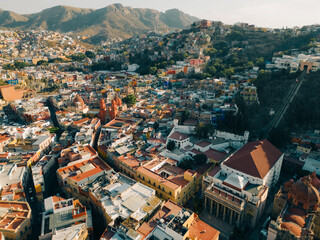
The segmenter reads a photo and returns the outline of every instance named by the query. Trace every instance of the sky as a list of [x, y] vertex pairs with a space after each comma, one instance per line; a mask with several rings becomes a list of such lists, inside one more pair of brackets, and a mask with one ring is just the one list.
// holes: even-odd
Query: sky
[[202, 19], [207, 19], [215, 21], [221, 21], [227, 24], [233, 24], [239, 22], [246, 22], [257, 26], [278, 28], [300, 26], [316, 24], [320, 24], [320, 17], [319, 13], [320, 7], [320, 0], [115, 0], [27, 0], [0, 0], [0, 9], [8, 10], [23, 14], [38, 12], [46, 8], [60, 5], [64, 5], [83, 8], [91, 8], [95, 9], [102, 8], [114, 3], [120, 3], [126, 6], [130, 6], [136, 8], [152, 8], [160, 11], [164, 11], [169, 9], [176, 8], [184, 12]]

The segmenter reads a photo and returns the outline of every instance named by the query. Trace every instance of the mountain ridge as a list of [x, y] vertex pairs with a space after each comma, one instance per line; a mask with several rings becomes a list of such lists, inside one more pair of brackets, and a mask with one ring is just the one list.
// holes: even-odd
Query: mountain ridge
[[81, 36], [88, 35], [92, 37], [100, 36], [101, 38], [116, 37], [128, 38], [136, 34], [140, 34], [144, 32], [156, 29], [166, 31], [174, 29], [182, 29], [201, 19], [182, 12], [177, 9], [170, 9], [163, 12], [154, 9], [146, 8], [135, 8], [124, 6], [118, 3], [98, 9], [82, 8], [60, 5], [50, 8], [45, 9], [39, 12], [30, 14], [18, 14], [12, 11], [0, 10], [0, 28], [4, 29], [25, 30], [33, 30], [38, 29], [65, 32], [72, 32], [77, 35]]

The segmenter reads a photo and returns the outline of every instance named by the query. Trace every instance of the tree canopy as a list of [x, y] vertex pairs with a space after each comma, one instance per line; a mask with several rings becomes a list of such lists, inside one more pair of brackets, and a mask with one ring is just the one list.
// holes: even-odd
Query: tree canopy
[[130, 94], [124, 98], [123, 101], [124, 102], [127, 104], [132, 106], [135, 105], [136, 101], [136, 96], [134, 94]]
[[175, 142], [173, 141], [169, 141], [167, 145], [167, 149], [170, 151], [173, 151], [175, 148]]

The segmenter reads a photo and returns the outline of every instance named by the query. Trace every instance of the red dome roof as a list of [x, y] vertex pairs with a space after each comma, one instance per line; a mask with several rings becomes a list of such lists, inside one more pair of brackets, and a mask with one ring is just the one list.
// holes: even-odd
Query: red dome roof
[[313, 172], [310, 176], [306, 176], [302, 178], [301, 177], [301, 181], [310, 180], [311, 184], [318, 189], [320, 189], [320, 181], [317, 177], [315, 172]]
[[286, 189], [290, 189], [293, 183], [293, 180], [291, 180], [287, 182], [284, 184], [284, 186]]
[[79, 105], [84, 105], [84, 101], [83, 100], [79, 95], [80, 94], [76, 94], [74, 99], [73, 102], [74, 105], [77, 103], [81, 104]]
[[288, 211], [292, 214], [297, 215], [301, 217], [305, 217], [306, 216], [305, 211], [299, 208], [290, 208]]
[[281, 228], [284, 229], [285, 229], [291, 232], [295, 235], [299, 237], [300, 235], [301, 237], [301, 232], [302, 232], [301, 228], [297, 225], [291, 222], [284, 222], [281, 224]]
[[284, 220], [288, 222], [292, 222], [298, 225], [302, 228], [303, 228], [305, 224], [305, 220], [300, 216], [292, 214], [287, 214], [284, 216]]
[[319, 191], [307, 180], [303, 180], [305, 181], [299, 181], [293, 184], [291, 188], [290, 189], [291, 196], [296, 200], [304, 204], [313, 205], [319, 205], [320, 203], [320, 198]]

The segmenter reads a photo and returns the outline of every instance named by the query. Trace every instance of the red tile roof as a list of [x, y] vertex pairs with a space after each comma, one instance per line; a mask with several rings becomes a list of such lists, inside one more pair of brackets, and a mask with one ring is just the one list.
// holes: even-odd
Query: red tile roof
[[190, 227], [189, 230], [189, 235], [191, 239], [212, 240], [218, 240], [220, 233], [219, 231], [209, 225], [197, 218], [194, 221]]
[[169, 137], [170, 138], [178, 141], [182, 141], [188, 138], [188, 136], [182, 133], [176, 132], [172, 133]]
[[4, 86], [0, 86], [0, 94], [4, 100], [8, 101], [12, 101], [20, 99], [22, 99], [23, 95], [23, 94], [25, 91], [26, 90], [19, 89], [15, 89], [14, 86], [8, 85]]
[[248, 143], [245, 145], [234, 154], [229, 157], [224, 163], [227, 166], [236, 170], [247, 174], [251, 176], [263, 179], [265, 176], [274, 165], [283, 153], [274, 146], [267, 140], [261, 141], [256, 141]]
[[208, 157], [206, 158], [211, 159], [217, 162], [221, 162], [222, 161], [226, 158], [227, 154], [223, 152], [220, 152], [216, 150], [212, 149], [209, 149], [203, 153]]
[[281, 228], [284, 229], [285, 229], [291, 232], [295, 235], [299, 237], [301, 236], [302, 229], [297, 224], [290, 222], [284, 222], [281, 224]]
[[158, 225], [158, 221], [156, 220], [159, 220], [168, 216], [172, 215], [176, 215], [181, 211], [182, 207], [179, 206], [170, 200], [168, 200], [163, 206], [152, 218], [152, 219], [148, 222], [143, 223], [138, 229], [137, 232], [141, 234], [145, 237], [146, 236]]
[[211, 143], [207, 141], [202, 141], [196, 144], [196, 145], [201, 147], [204, 148], [210, 145], [211, 145]]

